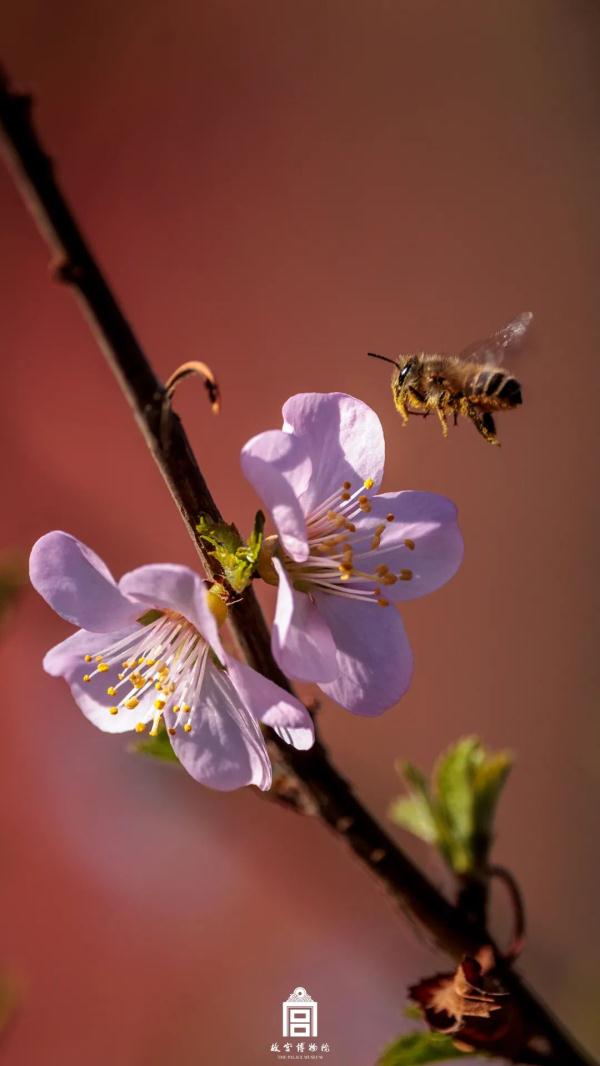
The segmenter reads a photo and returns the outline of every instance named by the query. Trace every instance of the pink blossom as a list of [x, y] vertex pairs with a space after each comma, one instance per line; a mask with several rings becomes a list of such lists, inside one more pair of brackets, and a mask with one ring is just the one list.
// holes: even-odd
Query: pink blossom
[[205, 583], [190, 568], [169, 564], [144, 566], [124, 575], [117, 584], [102, 560], [84, 544], [66, 533], [54, 531], [37, 540], [30, 555], [30, 575], [33, 586], [59, 615], [81, 628], [46, 654], [43, 667], [51, 675], [64, 677], [78, 706], [92, 723], [105, 732], [144, 731], [150, 725], [150, 735], [155, 735], [163, 719], [178, 760], [195, 779], [215, 789], [230, 790], [250, 783], [267, 790], [271, 783], [271, 768], [259, 723], [264, 722], [297, 748], [311, 748], [314, 738], [313, 724], [305, 707], [282, 689], [230, 655], [223, 648], [214, 615], [209, 606]]
[[412, 654], [399, 612], [393, 605], [432, 592], [451, 578], [462, 560], [463, 545], [452, 501], [433, 493], [408, 491], [377, 494], [383, 475], [385, 448], [380, 419], [366, 404], [348, 395], [307, 393], [294, 396], [283, 406], [284, 428], [265, 432], [251, 439], [242, 450], [242, 470], [271, 514], [277, 533], [261, 566], [262, 575], [279, 585], [272, 641], [273, 654], [283, 671], [295, 678], [316, 682], [324, 692], [355, 714], [377, 715], [398, 701], [411, 682]]

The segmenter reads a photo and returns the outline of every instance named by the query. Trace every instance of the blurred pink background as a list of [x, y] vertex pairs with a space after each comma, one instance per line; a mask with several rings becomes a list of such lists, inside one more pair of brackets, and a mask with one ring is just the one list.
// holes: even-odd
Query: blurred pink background
[[[5, 5], [0, 19], [5, 62], [14, 80], [38, 96], [37, 121], [72, 203], [160, 375], [194, 356], [210, 362], [224, 390], [223, 416], [212, 419], [199, 384], [185, 385], [176, 401], [223, 513], [248, 530], [257, 502], [239, 474], [239, 448], [251, 434], [280, 424], [280, 405], [294, 391], [343, 389], [368, 401], [382, 415], [389, 447], [385, 486], [440, 490], [458, 502], [466, 545], [465, 566], [446, 589], [403, 610], [417, 660], [414, 684], [400, 706], [371, 722], [326, 705], [321, 727], [335, 759], [381, 819], [398, 787], [393, 755], [429, 766], [441, 749], [466, 731], [517, 752], [517, 764], [499, 815], [496, 857], [516, 872], [529, 904], [529, 939], [521, 966], [536, 987], [591, 1049], [600, 1049], [595, 990], [597, 894], [597, 638], [592, 632], [598, 589], [597, 545], [598, 239], [600, 10], [592, 0], [316, 0], [206, 1], [25, 0]], [[4, 719], [0, 840], [1, 962], [23, 985], [23, 1005], [3, 1045], [11, 1066], [265, 1065], [280, 1031], [280, 1003], [300, 983], [317, 999], [331, 1066], [369, 1066], [386, 1041], [411, 1024], [402, 1017], [406, 984], [445, 965], [392, 908], [363, 870], [318, 825], [281, 811], [249, 791], [225, 796], [203, 790], [184, 774], [128, 755], [125, 740], [100, 735], [82, 719], [63, 684], [42, 674], [41, 657], [70, 630], [30, 591], [3, 636]], [[116, 574], [150, 560], [196, 563], [194, 549], [70, 292], [51, 282], [46, 251], [4, 170], [0, 170], [2, 386], [3, 545], [27, 550], [42, 531], [63, 527], [94, 546]], [[445, 442], [432, 420], [403, 429], [391, 405], [387, 369], [364, 358], [367, 350], [458, 349], [527, 307], [536, 314], [536, 348], [523, 364], [525, 408], [498, 421], [503, 448], [491, 450], [465, 422]], [[425, 848], [398, 831], [398, 840], [442, 883], [444, 874]], [[499, 896], [498, 935], [506, 935], [505, 903]]]

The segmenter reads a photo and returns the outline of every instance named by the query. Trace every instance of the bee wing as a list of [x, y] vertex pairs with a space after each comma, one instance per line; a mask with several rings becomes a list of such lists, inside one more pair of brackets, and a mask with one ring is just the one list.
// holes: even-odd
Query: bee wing
[[501, 366], [506, 365], [508, 358], [519, 349], [533, 319], [533, 314], [527, 311], [521, 313], [492, 335], [484, 340], [478, 341], [466, 347], [460, 354], [461, 359], [473, 362], [495, 366]]

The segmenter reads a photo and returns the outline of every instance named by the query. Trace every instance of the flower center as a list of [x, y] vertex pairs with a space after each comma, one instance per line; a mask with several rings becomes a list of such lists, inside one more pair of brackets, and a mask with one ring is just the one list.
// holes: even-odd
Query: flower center
[[[372, 511], [370, 496], [374, 487], [373, 479], [369, 478], [353, 490], [351, 482], [346, 481], [339, 490], [318, 506], [307, 518], [307, 529], [310, 555], [305, 562], [297, 563], [287, 557], [282, 560], [297, 589], [309, 592], [317, 590], [377, 604], [383, 607], [390, 605], [381, 588], [395, 584], [398, 580], [409, 581], [414, 575], [410, 568], [402, 568], [394, 574], [382, 559], [389, 552], [398, 550], [398, 542], [385, 546], [385, 532], [395, 520], [393, 513], [388, 513], [385, 520], [367, 531], [362, 518]], [[416, 544], [407, 538], [403, 543], [408, 552], [414, 550]]]
[[[150, 613], [157, 616], [151, 622], [110, 645], [97, 654], [84, 656], [85, 662], [95, 664], [93, 671], [82, 676], [87, 684], [100, 674], [106, 674], [106, 680], [110, 682], [105, 693], [114, 701], [107, 709], [111, 715], [117, 715], [122, 708], [133, 710], [144, 700], [146, 721], [139, 721], [135, 727], [137, 732], [143, 732], [148, 721], [152, 718], [151, 736], [157, 735], [164, 710], [168, 707], [180, 720], [185, 733], [192, 732], [192, 723], [184, 717], [189, 715], [195, 704], [195, 697], [201, 686], [210, 649], [196, 628], [180, 614], [169, 610]], [[172, 736], [177, 730], [177, 724], [167, 729]], [[154, 693], [155, 700], [143, 699]]]

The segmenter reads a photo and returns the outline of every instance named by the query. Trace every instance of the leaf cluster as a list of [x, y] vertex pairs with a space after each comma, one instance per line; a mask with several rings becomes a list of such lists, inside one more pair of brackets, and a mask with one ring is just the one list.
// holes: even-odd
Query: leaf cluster
[[406, 761], [398, 767], [408, 787], [408, 794], [395, 799], [390, 810], [392, 820], [424, 841], [435, 846], [453, 871], [459, 875], [476, 875], [485, 869], [493, 838], [494, 818], [499, 797], [512, 765], [512, 757], [508, 751], [488, 752], [477, 737], [469, 736], [461, 739], [441, 755], [433, 770], [430, 782], [418, 768]]
[[247, 587], [253, 576], [263, 542], [265, 517], [259, 510], [256, 515], [253, 529], [247, 542], [243, 541], [235, 525], [223, 522], [214, 522], [205, 515], [201, 515], [196, 530], [200, 539], [210, 548], [209, 552], [218, 562], [229, 585], [236, 593], [240, 593]]
[[425, 1031], [406, 1034], [396, 1039], [386, 1048], [377, 1062], [377, 1066], [418, 1066], [425, 1064], [466, 1058], [470, 1056], [457, 1049], [451, 1038], [439, 1033]]

